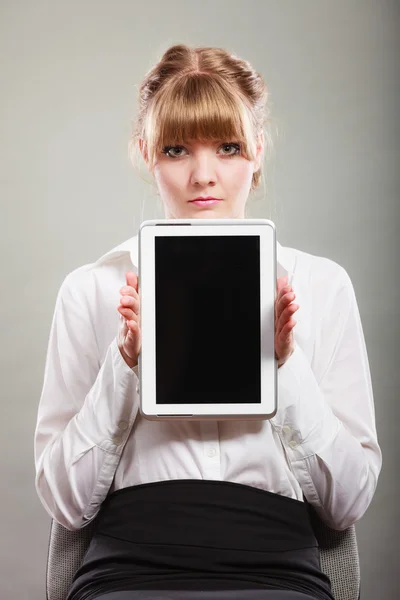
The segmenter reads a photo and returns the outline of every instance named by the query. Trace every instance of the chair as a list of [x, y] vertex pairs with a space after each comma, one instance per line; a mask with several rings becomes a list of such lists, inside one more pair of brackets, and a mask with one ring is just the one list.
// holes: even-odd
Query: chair
[[[311, 520], [320, 548], [321, 566], [323, 571], [330, 577], [333, 593], [335, 600], [359, 600], [360, 588], [360, 573], [358, 551], [355, 529], [354, 525], [343, 531], [332, 530], [319, 519], [314, 510], [310, 509]], [[96, 524], [96, 518], [84, 528], [78, 531], [69, 531], [54, 520], [51, 523], [46, 576], [46, 588], [47, 600], [65, 600], [74, 575], [80, 565], [93, 534]]]

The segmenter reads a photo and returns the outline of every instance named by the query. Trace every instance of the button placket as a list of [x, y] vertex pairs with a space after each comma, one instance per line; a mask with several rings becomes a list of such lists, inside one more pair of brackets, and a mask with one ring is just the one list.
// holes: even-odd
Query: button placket
[[217, 454], [217, 449], [214, 447], [210, 447], [207, 451], [206, 453], [209, 458], [214, 458]]
[[219, 445], [219, 438], [218, 423], [215, 421], [205, 421], [200, 424], [201, 435], [203, 440], [204, 472], [205, 477], [210, 479], [217, 480], [221, 478], [220, 452]]

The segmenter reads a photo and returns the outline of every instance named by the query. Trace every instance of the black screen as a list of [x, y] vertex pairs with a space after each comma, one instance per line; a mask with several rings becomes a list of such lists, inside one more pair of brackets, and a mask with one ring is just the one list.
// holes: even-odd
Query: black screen
[[258, 236], [168, 236], [155, 238], [156, 400], [157, 404], [261, 403], [260, 340], [260, 241]]

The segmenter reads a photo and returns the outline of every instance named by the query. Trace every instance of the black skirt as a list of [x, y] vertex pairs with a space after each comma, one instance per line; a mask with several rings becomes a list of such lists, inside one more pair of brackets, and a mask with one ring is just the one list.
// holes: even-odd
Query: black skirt
[[228, 482], [197, 480], [172, 480], [128, 487], [110, 494], [103, 503], [97, 519], [96, 529], [81, 566], [75, 576], [67, 600], [91, 600], [107, 592], [127, 590], [284, 590], [301, 592], [319, 600], [333, 600], [329, 578], [321, 570], [318, 544], [311, 525], [307, 505], [303, 502], [245, 485]]

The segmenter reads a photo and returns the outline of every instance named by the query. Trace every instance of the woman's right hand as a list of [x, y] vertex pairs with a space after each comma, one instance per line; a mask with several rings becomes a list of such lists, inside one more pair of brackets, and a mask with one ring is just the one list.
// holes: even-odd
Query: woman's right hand
[[120, 291], [121, 295], [120, 304], [117, 309], [120, 313], [121, 317], [118, 335], [118, 347], [125, 361], [131, 368], [137, 366], [138, 362], [138, 357], [141, 347], [140, 314], [140, 300], [138, 290], [138, 276], [132, 271], [126, 272], [126, 285], [122, 287]]

